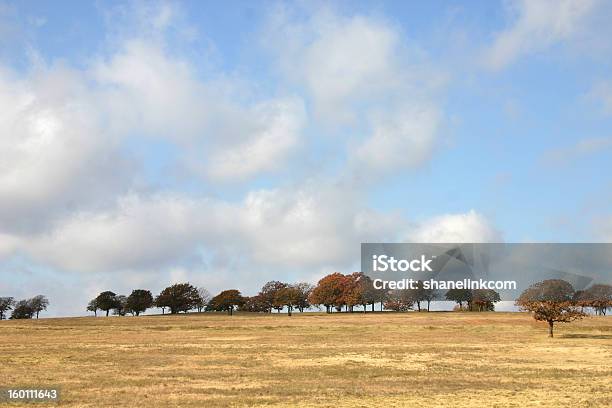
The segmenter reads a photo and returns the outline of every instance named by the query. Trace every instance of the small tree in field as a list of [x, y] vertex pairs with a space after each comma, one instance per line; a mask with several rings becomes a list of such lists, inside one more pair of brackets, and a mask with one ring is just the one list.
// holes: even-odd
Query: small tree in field
[[301, 294], [300, 290], [293, 286], [288, 286], [278, 291], [275, 298], [275, 302], [282, 305], [287, 307], [288, 312], [288, 316], [291, 316], [294, 307], [299, 304], [301, 298]]
[[229, 315], [232, 315], [235, 308], [238, 308], [245, 304], [245, 299], [238, 290], [233, 289], [223, 291], [211, 299], [209, 304], [209, 308], [216, 311], [227, 311]]
[[49, 301], [45, 296], [41, 295], [37, 295], [29, 300], [30, 306], [34, 312], [37, 319], [39, 318], [39, 313], [47, 309], [48, 305], [49, 305]]
[[120, 316], [124, 316], [128, 313], [132, 313], [132, 311], [128, 308], [127, 301], [127, 297], [124, 295], [117, 295], [116, 298], [116, 303], [114, 308], [113, 309], [113, 314], [116, 315]]
[[105, 311], [107, 316], [109, 315], [109, 311], [116, 308], [118, 304], [116, 294], [111, 291], [104, 291], [97, 296], [95, 300], [97, 305], [99, 309]]
[[5, 319], [8, 311], [12, 309], [15, 304], [15, 301], [13, 297], [0, 297], [0, 320], [1, 320]]
[[571, 284], [567, 281], [556, 279], [551, 279], [534, 284], [524, 291], [517, 300], [516, 303], [521, 309], [532, 312], [535, 319], [541, 321], [546, 321], [549, 326], [549, 337], [553, 337], [553, 328], [555, 322], [569, 322], [581, 318], [586, 315], [578, 308], [573, 300], [574, 290]]
[[89, 311], [94, 312], [94, 316], [97, 317], [97, 311], [99, 308], [97, 303], [97, 299], [92, 299], [88, 304], [86, 310]]
[[153, 297], [150, 291], [141, 289], [136, 289], [129, 295], [126, 301], [126, 309], [137, 316], [144, 312], [149, 308], [153, 307]]
[[304, 309], [308, 309], [311, 305], [308, 299], [314, 287], [314, 286], [306, 282], [300, 282], [292, 286], [299, 292], [299, 297], [298, 301], [295, 306], [301, 313]]
[[179, 284], [175, 284], [164, 289], [156, 299], [155, 303], [157, 307], [163, 308], [168, 307], [172, 315], [181, 312], [186, 312], [197, 307], [199, 296], [197, 288], [188, 283], [181, 283]]
[[261, 298], [266, 300], [268, 302], [270, 311], [273, 309], [275, 309], [280, 313], [284, 306], [277, 301], [277, 295], [279, 291], [287, 287], [289, 284], [278, 281], [270, 281], [265, 284], [260, 291]]

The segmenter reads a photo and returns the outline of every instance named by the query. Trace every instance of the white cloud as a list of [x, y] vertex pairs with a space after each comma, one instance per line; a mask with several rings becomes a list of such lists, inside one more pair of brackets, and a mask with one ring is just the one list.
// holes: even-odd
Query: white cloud
[[329, 123], [342, 124], [355, 122], [360, 104], [366, 101], [370, 104], [399, 97], [403, 100], [424, 94], [428, 96], [441, 83], [441, 76], [424, 63], [424, 53], [408, 45], [402, 32], [388, 20], [362, 15], [344, 16], [329, 10], [321, 10], [299, 19], [292, 16], [290, 10], [280, 9], [269, 21], [265, 45], [273, 52], [283, 72], [287, 78], [305, 89], [312, 98], [316, 115]]
[[349, 150], [349, 161], [353, 172], [383, 172], [394, 169], [419, 167], [429, 159], [436, 141], [443, 114], [437, 101], [437, 95], [446, 77], [428, 64], [426, 53], [414, 46], [402, 31], [388, 20], [371, 16], [355, 15], [347, 16], [325, 9], [297, 18], [291, 15], [291, 10], [283, 7], [270, 20], [266, 46], [271, 49], [289, 82], [303, 88], [310, 97], [316, 118], [327, 124], [350, 126], [350, 134], [360, 136], [369, 131], [365, 141], [357, 142], [359, 146]]
[[93, 76], [102, 87], [101, 96], [106, 111], [115, 131], [124, 134], [139, 132], [176, 143], [184, 150], [183, 166], [199, 175], [215, 181], [228, 181], [248, 178], [264, 172], [278, 170], [299, 144], [306, 114], [302, 101], [297, 97], [282, 97], [244, 102], [233, 93], [234, 84], [221, 76], [208, 80], [199, 79], [194, 66], [187, 61], [170, 55], [162, 43], [138, 40], [130, 40], [108, 60], [98, 62], [93, 71]]
[[224, 146], [212, 153], [207, 168], [208, 175], [215, 180], [242, 179], [258, 173], [272, 171], [279, 168], [300, 143], [301, 132], [305, 124], [305, 109], [301, 100], [295, 98], [263, 103], [256, 106], [246, 114], [250, 116], [252, 130], [245, 141], [234, 145]]
[[495, 41], [486, 54], [486, 64], [493, 69], [500, 69], [514, 62], [520, 57], [543, 51], [549, 47], [565, 41], [578, 34], [587, 26], [588, 19], [600, 2], [596, 0], [516, 0], [509, 3], [510, 11], [515, 17], [512, 25], [505, 30], [497, 34]]
[[252, 260], [252, 269], [264, 265], [284, 266], [298, 269], [327, 265], [346, 266], [358, 258], [359, 242], [391, 238], [395, 227], [400, 224], [398, 218], [362, 209], [357, 196], [350, 192], [320, 184], [303, 187], [279, 190], [263, 190], [252, 192], [240, 203], [230, 203], [218, 200], [196, 199], [170, 193], [144, 197], [132, 195], [121, 198], [113, 209], [99, 212], [82, 212], [57, 224], [53, 232], [34, 236], [22, 241], [19, 249], [40, 261], [65, 270], [89, 272], [136, 270], [165, 265], [173, 266], [181, 265], [188, 256], [197, 256], [202, 248], [213, 254], [230, 253], [232, 258]]
[[80, 73], [61, 66], [47, 67], [36, 67], [29, 75], [20, 76], [0, 68], [0, 125], [3, 134], [0, 140], [0, 228], [7, 230], [20, 230], [44, 227], [49, 218], [59, 213], [70, 211], [83, 205], [104, 202], [107, 195], [124, 189], [130, 179], [130, 169], [119, 154], [117, 139], [105, 131], [96, 113], [96, 107], [90, 98]]
[[423, 105], [417, 106], [410, 106], [404, 107], [392, 113], [378, 115], [373, 122], [372, 135], [359, 146], [354, 153], [354, 157], [357, 161], [357, 166], [366, 171], [383, 171], [400, 168], [413, 168], [421, 165], [430, 158], [435, 145], [440, 119], [440, 114], [436, 107]]
[[438, 216], [424, 221], [413, 230], [406, 235], [409, 242], [430, 243], [460, 243], [503, 242], [501, 234], [492, 225], [485, 217], [472, 210], [463, 214], [450, 214]]

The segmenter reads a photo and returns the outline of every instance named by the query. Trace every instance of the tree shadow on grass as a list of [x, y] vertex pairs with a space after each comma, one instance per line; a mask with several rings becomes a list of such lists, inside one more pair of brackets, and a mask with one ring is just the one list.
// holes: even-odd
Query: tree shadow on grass
[[579, 333], [576, 333], [572, 334], [565, 334], [558, 337], [565, 338], [569, 338], [582, 339], [586, 338], [593, 339], [612, 339], [612, 334], [591, 334]]

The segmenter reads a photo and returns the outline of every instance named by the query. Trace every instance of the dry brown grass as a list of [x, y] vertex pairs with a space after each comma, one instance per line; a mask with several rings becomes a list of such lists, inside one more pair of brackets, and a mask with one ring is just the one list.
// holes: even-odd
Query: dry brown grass
[[440, 406], [457, 407], [555, 407], [612, 406], [612, 317], [594, 317], [572, 324], [558, 325], [555, 339], [547, 338], [546, 327], [525, 314], [507, 313], [382, 313], [355, 314], [253, 315], [196, 314], [176, 316], [47, 319], [36, 321], [0, 321], [0, 386], [39, 385], [61, 385], [63, 406], [76, 407], [195, 407], [210, 406], [391, 407]]

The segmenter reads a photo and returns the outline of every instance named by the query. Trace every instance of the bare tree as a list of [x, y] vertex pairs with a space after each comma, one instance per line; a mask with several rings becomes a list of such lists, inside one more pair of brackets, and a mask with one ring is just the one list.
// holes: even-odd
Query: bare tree
[[198, 294], [198, 298], [196, 303], [196, 307], [198, 311], [198, 312], [202, 312], [203, 309], [207, 306], [211, 299], [211, 296], [208, 290], [203, 287], [198, 287], [197, 290]]
[[7, 312], [12, 309], [15, 304], [15, 301], [13, 297], [0, 297], [0, 320], [3, 320], [6, 316]]

